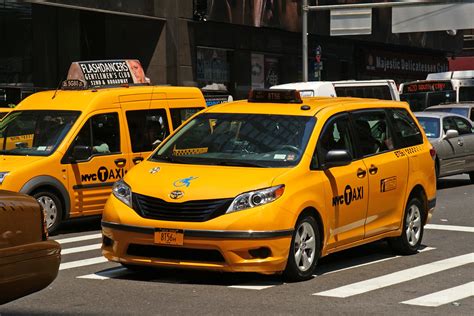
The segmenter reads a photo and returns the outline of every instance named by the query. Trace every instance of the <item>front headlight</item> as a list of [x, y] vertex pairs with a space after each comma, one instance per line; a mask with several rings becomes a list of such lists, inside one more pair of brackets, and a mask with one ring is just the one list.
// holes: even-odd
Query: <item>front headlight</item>
[[2, 184], [4, 180], [8, 173], [9, 172], [0, 172], [0, 184]]
[[230, 213], [247, 209], [266, 204], [274, 201], [280, 197], [283, 194], [285, 187], [284, 185], [279, 185], [268, 188], [254, 191], [252, 191], [241, 194], [235, 198], [225, 213]]
[[113, 186], [113, 190], [112, 191], [114, 196], [121, 201], [131, 208], [132, 208], [132, 193], [131, 188], [122, 180], [118, 180], [120, 181], [115, 182]]

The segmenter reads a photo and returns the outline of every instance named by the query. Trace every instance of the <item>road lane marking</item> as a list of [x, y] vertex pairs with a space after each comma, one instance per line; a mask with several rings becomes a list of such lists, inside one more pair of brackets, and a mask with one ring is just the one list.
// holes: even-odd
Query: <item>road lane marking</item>
[[436, 307], [474, 296], [474, 282], [470, 282], [465, 284], [437, 292], [423, 296], [411, 300], [400, 302], [403, 304], [422, 306], [432, 307]]
[[108, 260], [104, 257], [94, 257], [96, 258], [91, 258], [82, 260], [74, 261], [60, 264], [59, 270], [63, 270], [75, 268], [85, 266], [91, 265], [108, 262]]
[[133, 273], [130, 270], [125, 267], [119, 267], [111, 269], [108, 270], [95, 273], [81, 276], [76, 277], [78, 278], [83, 279], [107, 280], [113, 278], [124, 276]]
[[227, 287], [232, 288], [239, 289], [256, 290], [262, 290], [270, 288], [283, 284], [282, 282], [259, 282], [257, 283], [253, 282], [251, 283], [247, 283], [239, 285], [232, 285]]
[[314, 295], [321, 296], [338, 297], [343, 298], [360, 294], [408, 281], [428, 275], [457, 267], [471, 263], [474, 263], [474, 253], [467, 254], [442, 260], [403, 270], [371, 279], [351, 284], [326, 291], [312, 294]]
[[[373, 264], [382, 262], [402, 257], [404, 256], [399, 255], [391, 257], [377, 260], [348, 267], [329, 271], [324, 273], [312, 275], [315, 276], [326, 275], [334, 273], [364, 266], [372, 265]], [[425, 252], [427, 251], [434, 250], [437, 248], [431, 247], [426, 247], [420, 250], [419, 249], [419, 253]]]
[[427, 224], [426, 226], [425, 224], [425, 229], [440, 230], [452, 231], [463, 232], [469, 232], [473, 233], [474, 231], [474, 227], [462, 226], [447, 225], [431, 224]]
[[64, 255], [69, 254], [82, 252], [99, 249], [101, 248], [102, 244], [98, 243], [100, 244], [96, 244], [78, 247], [63, 249], [61, 250], [61, 254]]
[[76, 242], [94, 239], [102, 238], [102, 234], [100, 233], [96, 234], [93, 234], [81, 236], [67, 238], [61, 239], [53, 239], [57, 242], [61, 244], [71, 243]]

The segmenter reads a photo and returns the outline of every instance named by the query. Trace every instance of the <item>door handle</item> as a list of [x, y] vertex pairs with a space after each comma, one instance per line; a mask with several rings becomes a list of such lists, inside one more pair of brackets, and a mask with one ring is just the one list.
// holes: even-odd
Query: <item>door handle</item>
[[369, 174], [374, 175], [378, 172], [378, 168], [374, 165], [372, 164], [369, 169]]
[[115, 163], [117, 167], [124, 167], [126, 163], [126, 159], [122, 158], [117, 158], [119, 159], [115, 159], [114, 162]]
[[458, 144], [459, 146], [463, 146], [464, 144], [463, 139], [461, 138], [459, 139], [458, 140]]
[[142, 157], [134, 157], [132, 160], [134, 164], [137, 164], [143, 161], [145, 159]]
[[367, 172], [365, 172], [367, 171], [360, 168], [357, 171], [357, 177], [359, 178], [363, 178], [365, 177]]

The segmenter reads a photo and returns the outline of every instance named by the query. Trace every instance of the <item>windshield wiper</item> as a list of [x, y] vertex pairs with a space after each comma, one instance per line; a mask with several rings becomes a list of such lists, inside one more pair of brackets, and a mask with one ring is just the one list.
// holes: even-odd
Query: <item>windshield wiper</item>
[[270, 166], [259, 164], [255, 162], [233, 161], [221, 161], [216, 163], [215, 164], [215, 165], [228, 166], [234, 166], [251, 167], [266, 168]]
[[177, 159], [176, 160], [176, 156], [170, 155], [171, 156], [165, 155], [160, 155], [152, 158], [154, 162], [155, 161], [163, 161], [173, 163], [185, 163], [187, 162]]

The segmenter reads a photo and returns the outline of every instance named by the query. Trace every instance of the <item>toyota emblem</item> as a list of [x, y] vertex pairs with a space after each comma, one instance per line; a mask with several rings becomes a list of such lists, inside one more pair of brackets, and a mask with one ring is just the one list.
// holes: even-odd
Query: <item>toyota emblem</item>
[[176, 199], [174, 200], [182, 198], [184, 196], [184, 192], [179, 190], [174, 190], [176, 191], [172, 191], [169, 196], [170, 196], [171, 199]]

